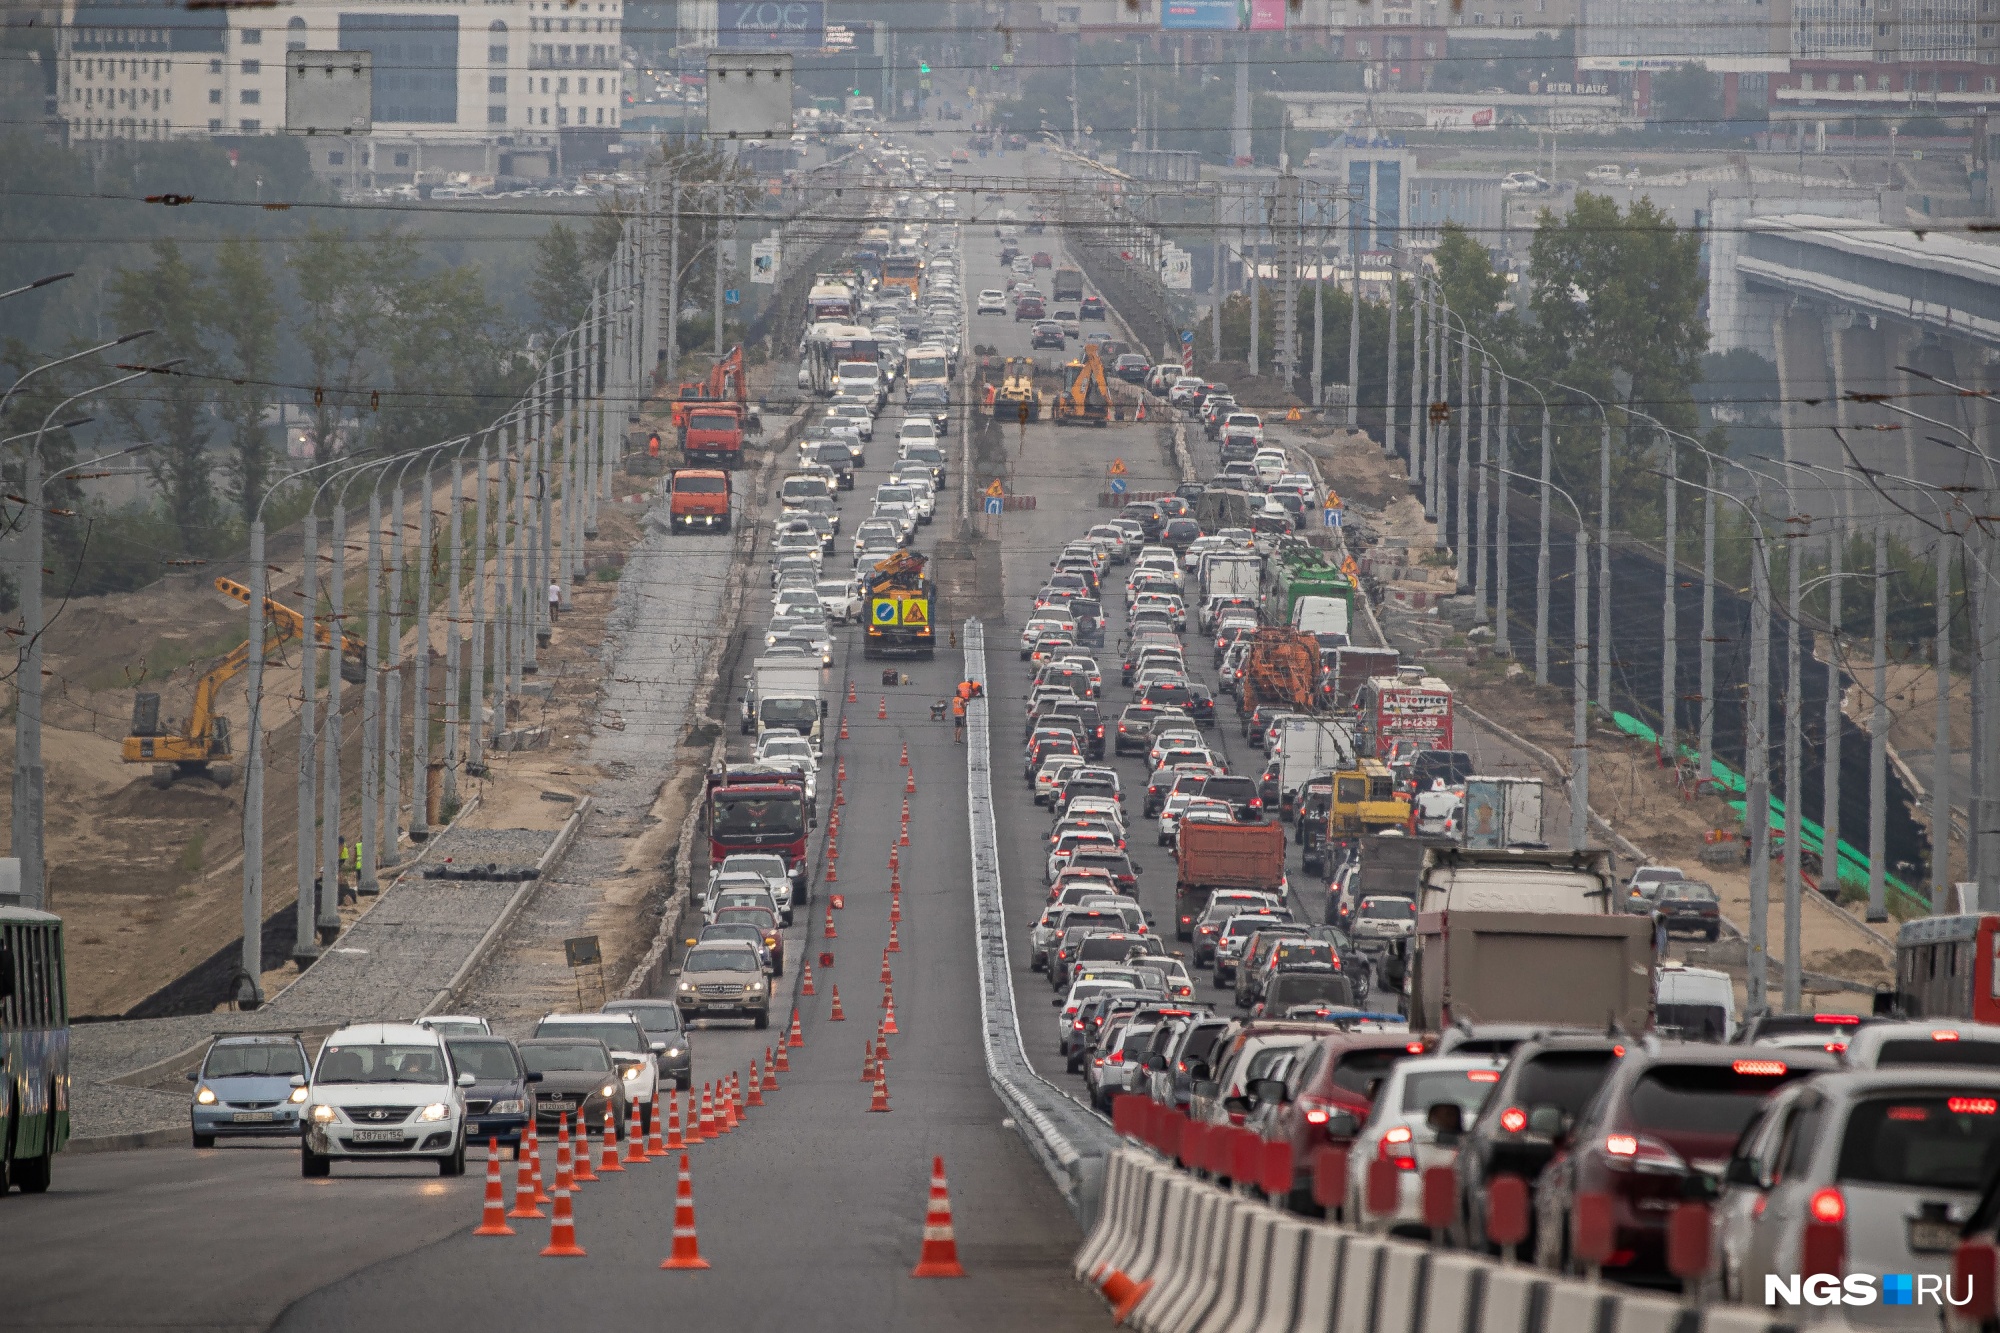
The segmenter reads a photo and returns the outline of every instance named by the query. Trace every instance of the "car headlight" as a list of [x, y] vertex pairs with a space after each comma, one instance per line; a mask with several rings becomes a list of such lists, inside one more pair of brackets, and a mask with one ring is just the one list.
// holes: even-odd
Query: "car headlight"
[[325, 1104], [316, 1104], [311, 1108], [310, 1115], [314, 1122], [322, 1125], [335, 1123], [339, 1118], [337, 1110], [333, 1106]]
[[205, 1085], [198, 1088], [195, 1094], [195, 1101], [199, 1104], [206, 1106], [215, 1104], [218, 1100], [214, 1091]]
[[493, 1102], [489, 1107], [489, 1113], [499, 1115], [520, 1114], [525, 1112], [525, 1103], [519, 1099], [507, 1099]]
[[421, 1121], [434, 1122], [449, 1119], [452, 1113], [451, 1108], [447, 1103], [437, 1102], [426, 1106], [419, 1111], [417, 1118]]
[[289, 1101], [295, 1104], [303, 1103], [308, 1099], [309, 1089], [303, 1085], [290, 1091]]
[[684, 980], [678, 984], [678, 990], [683, 993], [693, 993], [697, 990], [695, 983]]
[[669, 1047], [664, 1053], [668, 1058], [677, 1059], [684, 1053], [682, 1048], [676, 1047]]
[[642, 1072], [642, 1067], [637, 1065], [626, 1067], [622, 1072], [622, 1078], [627, 1081], [631, 1081], [640, 1077]]
[[618, 1090], [616, 1085], [608, 1083], [601, 1087], [600, 1091], [602, 1095], [608, 1098], [614, 1096]]
[[761, 980], [749, 982], [745, 989], [751, 993], [761, 993], [765, 988], [765, 983]]

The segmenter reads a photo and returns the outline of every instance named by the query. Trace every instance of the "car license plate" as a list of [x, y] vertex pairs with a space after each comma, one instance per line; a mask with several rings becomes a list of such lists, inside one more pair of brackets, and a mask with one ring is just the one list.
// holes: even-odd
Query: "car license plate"
[[353, 1139], [357, 1142], [384, 1142], [400, 1140], [405, 1136], [399, 1129], [357, 1129], [353, 1135]]
[[240, 1123], [273, 1122], [275, 1118], [274, 1113], [269, 1111], [255, 1111], [251, 1112], [237, 1112], [232, 1115], [233, 1122]]
[[573, 1099], [543, 1099], [539, 1104], [539, 1109], [551, 1111], [563, 1111], [575, 1109], [577, 1104]]
[[1908, 1244], [1912, 1252], [1924, 1253], [1954, 1252], [1959, 1241], [1959, 1228], [1952, 1223], [1932, 1220], [1910, 1219], [1908, 1223]]

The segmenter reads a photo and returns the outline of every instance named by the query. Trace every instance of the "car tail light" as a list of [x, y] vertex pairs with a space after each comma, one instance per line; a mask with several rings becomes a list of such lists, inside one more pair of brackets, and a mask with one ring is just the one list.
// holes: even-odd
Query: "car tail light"
[[1425, 1049], [1425, 1044], [1421, 1041], [1413, 1041], [1406, 1044], [1404, 1048], [1406, 1052], [1412, 1054], [1422, 1054]]
[[1960, 1039], [1960, 1034], [1953, 1030], [1938, 1030], [1931, 1033], [1932, 1041], [1956, 1041]]
[[1784, 1061], [1772, 1060], [1738, 1059], [1732, 1062], [1732, 1069], [1736, 1074], [1751, 1076], [1782, 1076], [1787, 1072], [1788, 1066]]
[[1626, 1134], [1611, 1134], [1604, 1140], [1604, 1150], [1613, 1159], [1610, 1164], [1616, 1169], [1626, 1169], [1644, 1172], [1677, 1173], [1686, 1171], [1686, 1163], [1671, 1147], [1649, 1136]]
[[1838, 1188], [1828, 1187], [1817, 1191], [1810, 1197], [1809, 1212], [1812, 1221], [1824, 1224], [1844, 1224], [1846, 1213], [1846, 1206], [1843, 1194]]
[[1825, 1024], [1850, 1025], [1858, 1025], [1861, 1021], [1858, 1015], [1848, 1014], [1836, 1014], [1820, 1013], [1814, 1015], [1814, 1022]]
[[1509, 1107], [1502, 1112], [1499, 1118], [1500, 1126], [1509, 1133], [1520, 1133], [1525, 1129], [1529, 1119], [1523, 1109], [1516, 1107]]
[[2000, 1102], [1993, 1098], [1983, 1097], [1953, 1097], [1947, 1099], [1947, 1108], [1955, 1114], [1994, 1115], [2000, 1108]]
[[1378, 1145], [1378, 1157], [1382, 1160], [1391, 1162], [1398, 1171], [1416, 1171], [1416, 1158], [1408, 1152], [1407, 1147], [1413, 1138], [1412, 1131], [1406, 1126], [1395, 1126], [1387, 1131]]
[[1472, 1070], [1467, 1072], [1468, 1079], [1472, 1081], [1491, 1083], [1498, 1083], [1499, 1073], [1493, 1070]]

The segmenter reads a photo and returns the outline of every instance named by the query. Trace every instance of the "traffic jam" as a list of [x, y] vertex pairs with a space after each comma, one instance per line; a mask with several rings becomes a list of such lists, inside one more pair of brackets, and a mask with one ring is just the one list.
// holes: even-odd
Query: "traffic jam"
[[[1028, 670], [1022, 775], [1046, 815], [1046, 904], [1022, 943], [1054, 994], [1051, 1025], [1025, 1034], [1059, 1059], [1076, 1095], [1185, 1171], [1298, 1214], [1586, 1275], [1764, 1307], [1767, 1278], [1794, 1296], [1814, 1274], [1907, 1273], [1934, 1289], [1996, 1235], [2000, 1154], [2000, 1029], [1993, 955], [1948, 925], [1901, 948], [1905, 985], [1856, 1011], [1745, 1015], [1729, 973], [1672, 959], [1669, 942], [1718, 938], [1715, 890], [1673, 865], [1619, 870], [1609, 852], [1552, 850], [1543, 836], [1541, 779], [1484, 775], [1455, 740], [1451, 686], [1372, 641], [1352, 568], [1308, 534], [1321, 491], [1284, 450], [1227, 433], [1240, 412], [1224, 388], [1167, 366], [1145, 381], [1220, 449], [1221, 474], [1130, 504], [1062, 547], [1017, 640]], [[1136, 863], [1142, 845], [1171, 856], [1172, 897]]]

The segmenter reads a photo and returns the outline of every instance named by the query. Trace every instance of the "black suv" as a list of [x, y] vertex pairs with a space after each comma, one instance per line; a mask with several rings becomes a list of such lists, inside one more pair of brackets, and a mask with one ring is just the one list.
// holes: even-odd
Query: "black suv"
[[1054, 719], [1061, 717], [1074, 718], [1083, 728], [1088, 757], [1094, 760], [1104, 758], [1106, 746], [1106, 728], [1098, 705], [1093, 701], [1079, 699], [1075, 704], [1058, 702], [1043, 713], [1054, 726]]
[[1222, 775], [1209, 777], [1202, 781], [1198, 794], [1204, 798], [1226, 801], [1230, 804], [1233, 813], [1239, 821], [1260, 822], [1264, 816], [1263, 803], [1256, 780], [1246, 776]]

